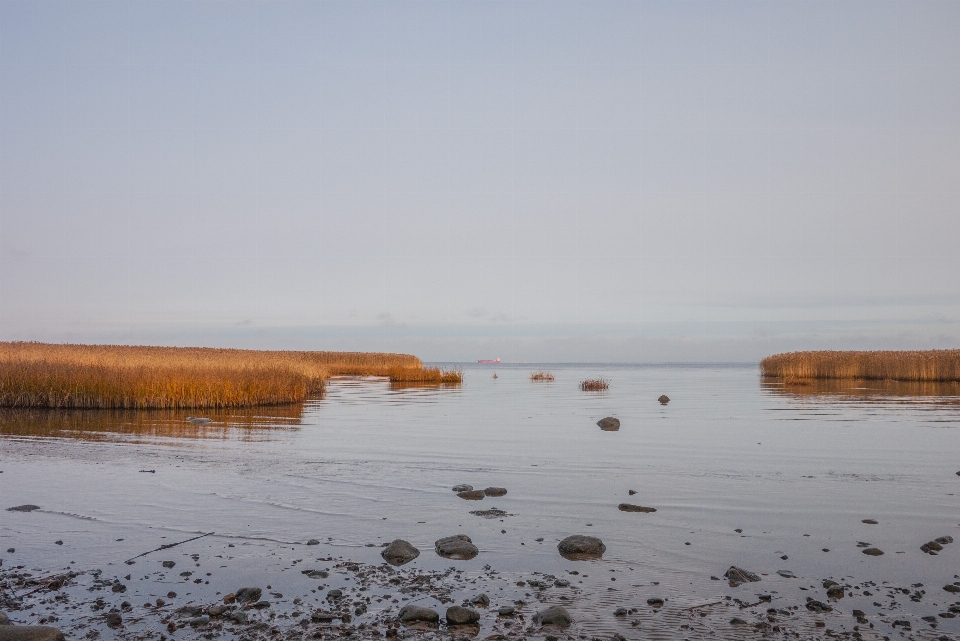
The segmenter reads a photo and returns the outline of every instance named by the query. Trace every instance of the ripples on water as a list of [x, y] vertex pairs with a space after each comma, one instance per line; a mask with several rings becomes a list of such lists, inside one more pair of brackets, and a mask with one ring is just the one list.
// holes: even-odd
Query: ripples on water
[[[3, 513], [0, 537], [33, 562], [66, 563], [80, 553], [89, 564], [106, 564], [148, 549], [160, 533], [174, 539], [191, 532], [214, 531], [224, 540], [296, 543], [317, 537], [326, 553], [368, 562], [379, 562], [376, 545], [405, 537], [424, 551], [414, 564], [428, 570], [451, 565], [431, 553], [434, 539], [467, 532], [482, 551], [475, 560], [456, 563], [470, 572], [489, 564], [502, 571], [565, 573], [589, 566], [581, 597], [570, 606], [590, 634], [619, 629], [610, 612], [626, 601], [666, 596], [673, 612], [732, 596], [750, 601], [761, 591], [800, 605], [806, 596], [825, 599], [820, 583], [824, 578], [927, 585], [922, 601], [901, 600], [894, 611], [881, 610], [859, 591], [836, 606], [841, 610], [863, 609], [872, 617], [913, 617], [916, 630], [930, 628], [919, 617], [944, 611], [952, 596], [940, 589], [959, 571], [960, 541], [935, 557], [919, 552], [921, 543], [957, 531], [959, 395], [956, 386], [836, 382], [785, 386], [760, 379], [756, 366], [500, 366], [468, 366], [462, 387], [393, 387], [381, 379], [334, 379], [325, 397], [302, 405], [209, 414], [212, 423], [198, 426], [185, 421], [188, 412], [0, 411], [0, 507], [33, 502], [43, 510], [26, 514]], [[566, 562], [555, 552], [558, 539], [577, 533], [600, 536], [609, 548], [601, 563]], [[458, 499], [449, 489], [458, 483], [509, 488], [507, 496], [475, 502]], [[714, 580], [733, 564], [763, 574], [763, 582], [734, 589]], [[612, 382], [606, 393], [579, 392], [578, 381], [600, 375]], [[601, 432], [595, 421], [609, 414], [622, 420], [619, 432]], [[480, 519], [469, 511], [496, 507], [510, 514], [502, 519]], [[620, 501], [656, 507], [652, 514], [620, 512]], [[883, 557], [865, 557], [856, 542], [865, 541], [886, 551]], [[539, 368], [554, 372], [554, 382], [531, 382], [528, 375]], [[955, 619], [939, 619], [939, 632], [956, 633]], [[71, 545], [50, 549], [50, 538], [62, 538]], [[790, 570], [801, 579], [782, 579], [775, 571]], [[664, 392], [673, 400], [663, 407], [655, 400]]]

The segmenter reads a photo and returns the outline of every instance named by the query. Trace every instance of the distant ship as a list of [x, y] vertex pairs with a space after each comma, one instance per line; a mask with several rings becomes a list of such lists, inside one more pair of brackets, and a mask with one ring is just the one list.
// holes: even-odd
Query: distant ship
[[494, 360], [488, 359], [482, 359], [478, 360], [478, 363], [483, 364], [496, 364], [501, 362], [499, 357], [498, 358]]

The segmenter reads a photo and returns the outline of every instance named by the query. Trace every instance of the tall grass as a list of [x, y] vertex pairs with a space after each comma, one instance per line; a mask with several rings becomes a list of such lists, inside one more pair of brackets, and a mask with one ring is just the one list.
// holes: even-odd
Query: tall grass
[[580, 389], [583, 391], [606, 391], [609, 387], [609, 381], [603, 378], [597, 378], [595, 379], [588, 379], [580, 381]]
[[773, 355], [760, 360], [760, 368], [763, 376], [780, 378], [786, 381], [799, 381], [813, 379], [846, 379], [933, 382], [960, 381], [960, 350], [928, 350], [924, 351], [820, 351], [796, 352]]
[[530, 376], [530, 381], [555, 381], [555, 377], [552, 373], [542, 370], [536, 371], [538, 372], [533, 372]]
[[238, 350], [234, 349], [93, 345], [62, 345], [26, 342], [2, 342], [0, 346], [0, 407], [19, 407], [127, 409], [240, 407], [300, 402], [310, 395], [322, 393], [325, 380], [332, 375], [385, 375], [396, 370], [421, 371], [423, 365], [417, 357], [400, 354]]
[[455, 385], [462, 383], [463, 374], [461, 369], [443, 369], [435, 367], [418, 369], [403, 367], [395, 367], [388, 370], [387, 375], [392, 383], [417, 383], [432, 384]]

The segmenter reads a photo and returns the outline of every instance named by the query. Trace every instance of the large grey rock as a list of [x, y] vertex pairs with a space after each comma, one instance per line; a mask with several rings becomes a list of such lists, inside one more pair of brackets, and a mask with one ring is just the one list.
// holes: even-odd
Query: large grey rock
[[381, 555], [389, 564], [396, 566], [401, 566], [415, 559], [419, 556], [420, 552], [417, 548], [405, 540], [398, 539], [391, 542], [387, 547], [382, 550]]
[[479, 552], [478, 548], [474, 545], [469, 537], [465, 535], [455, 535], [449, 537], [441, 538], [435, 542], [435, 549], [438, 555], [455, 560], [466, 560], [474, 558]]
[[429, 608], [410, 604], [403, 607], [398, 614], [398, 620], [402, 623], [414, 623], [418, 622], [439, 623], [439, 613]]
[[46, 626], [22, 626], [4, 625], [0, 627], [0, 641], [64, 641], [64, 635], [58, 629]]
[[561, 555], [570, 558], [593, 558], [600, 557], [605, 552], [606, 548], [602, 541], [598, 538], [590, 536], [580, 535], [573, 535], [562, 540], [558, 545], [558, 549]]
[[571, 616], [565, 608], [554, 605], [536, 613], [536, 620], [542, 625], [554, 625], [565, 628], [570, 626], [572, 622]]
[[756, 582], [762, 579], [756, 574], [735, 566], [731, 566], [723, 576], [728, 579], [730, 587], [736, 587], [742, 583], [751, 582]]
[[445, 615], [446, 620], [448, 625], [457, 625], [470, 624], [478, 622], [480, 618], [480, 614], [476, 611], [465, 607], [455, 605], [448, 608]]
[[606, 417], [597, 422], [597, 424], [602, 430], [607, 431], [617, 431], [620, 427], [620, 423], [619, 419], [612, 417]]

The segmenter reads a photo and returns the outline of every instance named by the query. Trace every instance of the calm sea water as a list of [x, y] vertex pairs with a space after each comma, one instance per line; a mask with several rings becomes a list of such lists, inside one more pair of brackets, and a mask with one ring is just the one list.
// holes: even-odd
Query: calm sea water
[[[86, 566], [115, 563], [163, 543], [206, 531], [236, 542], [265, 540], [296, 545], [316, 537], [326, 553], [377, 563], [380, 544], [404, 537], [425, 552], [414, 564], [439, 569], [452, 563], [432, 554], [433, 540], [464, 532], [481, 548], [480, 556], [459, 566], [562, 573], [574, 566], [557, 554], [556, 541], [573, 533], [600, 536], [608, 547], [602, 565], [593, 569], [595, 607], [605, 607], [608, 571], [625, 573], [639, 597], [653, 593], [690, 604], [734, 593], [725, 583], [710, 580], [734, 564], [765, 576], [745, 589], [805, 597], [825, 578], [924, 585], [926, 594], [918, 603], [903, 598], [896, 616], [936, 615], [957, 599], [941, 589], [959, 573], [960, 401], [954, 388], [907, 389], [854, 383], [789, 389], [763, 385], [755, 366], [467, 365], [462, 388], [394, 388], [379, 378], [331, 380], [326, 397], [298, 407], [214, 414], [209, 426], [192, 426], [186, 413], [0, 412], [0, 508], [28, 503], [42, 507], [31, 513], [0, 512], [0, 548], [17, 548], [7, 561], [54, 567], [73, 560]], [[504, 497], [465, 502], [450, 490], [459, 483], [508, 488]], [[936, 557], [920, 552], [921, 544], [947, 534], [959, 538]], [[598, 375], [611, 381], [607, 393], [580, 392], [578, 381]], [[842, 606], [876, 613], [875, 596], [856, 594]], [[621, 501], [653, 507], [657, 513], [625, 513], [616, 508]], [[621, 419], [620, 431], [602, 432], [595, 423], [607, 415]], [[555, 382], [530, 382], [529, 373], [542, 367], [556, 374]], [[497, 507], [511, 516], [487, 520], [469, 512]], [[859, 541], [884, 550], [883, 557], [864, 556]], [[950, 619], [940, 619], [939, 632], [960, 630]], [[799, 579], [780, 578], [778, 569], [794, 572]], [[662, 393], [672, 400], [665, 406], [656, 401]]]

